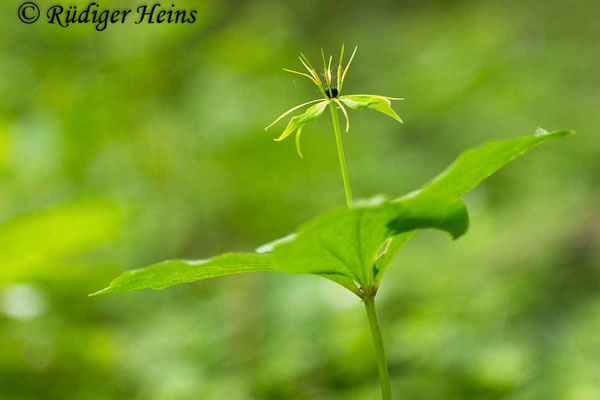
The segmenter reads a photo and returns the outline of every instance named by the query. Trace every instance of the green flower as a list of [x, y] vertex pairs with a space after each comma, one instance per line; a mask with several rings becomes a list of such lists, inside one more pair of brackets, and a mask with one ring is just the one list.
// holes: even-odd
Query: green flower
[[281, 135], [274, 140], [279, 142], [296, 132], [296, 146], [298, 154], [302, 157], [300, 138], [303, 129], [306, 124], [319, 118], [330, 103], [335, 103], [335, 107], [339, 108], [345, 117], [346, 125], [345, 129], [347, 133], [350, 128], [350, 123], [348, 113], [345, 107], [356, 110], [370, 108], [383, 113], [402, 123], [402, 119], [398, 115], [391, 107], [391, 100], [404, 100], [400, 98], [395, 98], [386, 96], [361, 94], [341, 96], [345, 79], [358, 47], [355, 48], [346, 66], [343, 67], [344, 44], [342, 45], [339, 63], [336, 70], [336, 80], [335, 85], [332, 70], [332, 56], [326, 61], [325, 55], [322, 48], [323, 74], [320, 76], [304, 54], [300, 53], [299, 59], [308, 73], [301, 72], [285, 68], [284, 71], [307, 77], [317, 86], [323, 97], [322, 99], [316, 99], [291, 108], [280, 116], [264, 130], [266, 130], [293, 112], [310, 104], [313, 104], [301, 114], [292, 117]]

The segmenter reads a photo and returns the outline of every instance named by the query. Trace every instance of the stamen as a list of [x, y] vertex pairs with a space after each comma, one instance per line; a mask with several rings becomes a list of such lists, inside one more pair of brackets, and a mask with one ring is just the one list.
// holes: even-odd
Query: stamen
[[327, 73], [327, 66], [326, 62], [323, 48], [321, 48], [321, 52], [323, 64], [323, 74], [325, 81], [326, 79], [327, 86], [331, 86], [331, 83], [329, 77]]
[[342, 81], [340, 85], [340, 91], [345, 79], [347, 73], [355, 55], [358, 48], [358, 46], [356, 46], [346, 67], [342, 76]]
[[340, 84], [341, 80], [341, 73], [343, 61], [344, 47], [344, 43], [343, 43], [341, 48], [340, 59], [337, 70], [337, 86], [341, 88]]

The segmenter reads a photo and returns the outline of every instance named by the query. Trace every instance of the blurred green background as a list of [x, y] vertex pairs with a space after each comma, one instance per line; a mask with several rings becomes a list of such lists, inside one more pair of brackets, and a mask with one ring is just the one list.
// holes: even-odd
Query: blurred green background
[[[600, 4], [597, 0], [387, 1], [377, 2], [177, 0], [178, 7], [198, 9], [198, 21], [192, 25], [116, 25], [97, 33], [90, 24], [65, 29], [42, 22], [27, 26], [16, 19], [17, 1], [3, 1], [0, 11], [0, 399], [115, 399], [180, 400], [379, 399], [380, 393], [366, 316], [359, 300], [329, 281], [310, 276], [258, 273], [179, 286], [163, 291], [146, 291], [96, 298], [85, 297], [121, 272], [168, 258], [204, 258], [227, 250], [246, 251], [293, 231], [302, 221], [345, 201], [328, 116], [306, 127], [303, 137], [304, 160], [296, 157], [293, 140], [275, 144], [276, 129], [266, 134], [264, 127], [287, 108], [319, 96], [308, 80], [281, 72], [281, 67], [299, 68], [298, 51], [318, 61], [320, 46], [336, 54], [341, 43], [361, 46], [345, 84], [345, 93], [376, 93], [407, 98], [394, 105], [406, 122], [403, 126], [373, 111], [351, 112], [352, 130], [344, 139], [355, 198], [381, 193], [396, 196], [418, 187], [446, 166], [462, 149], [489, 140], [533, 133], [536, 127], [577, 129], [578, 135], [542, 146], [500, 172], [467, 197], [472, 219], [469, 234], [454, 243], [440, 232], [422, 232], [409, 242], [390, 269], [378, 297], [395, 396], [400, 399], [530, 399], [591, 400], [600, 398], [600, 193]], [[132, 7], [139, 2], [103, 1], [103, 7]]]

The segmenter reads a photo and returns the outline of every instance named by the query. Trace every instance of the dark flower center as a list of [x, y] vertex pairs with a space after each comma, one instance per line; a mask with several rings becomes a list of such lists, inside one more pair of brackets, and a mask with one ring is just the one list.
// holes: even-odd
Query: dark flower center
[[325, 90], [325, 94], [326, 94], [328, 98], [333, 99], [331, 98], [336, 98], [338, 95], [338, 91], [337, 87], [333, 86], [331, 88], [331, 91], [329, 87], [326, 87]]

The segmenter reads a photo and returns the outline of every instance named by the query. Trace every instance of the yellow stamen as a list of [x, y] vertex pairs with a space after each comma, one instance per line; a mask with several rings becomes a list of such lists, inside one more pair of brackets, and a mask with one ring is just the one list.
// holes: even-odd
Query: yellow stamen
[[348, 63], [345, 68], [344, 72], [342, 76], [342, 84], [339, 86], [342, 86], [345, 79], [347, 73], [355, 55], [358, 48], [358, 46], [356, 46], [352, 54]]
[[331, 83], [329, 77], [327, 73], [327, 66], [323, 48], [321, 48], [321, 52], [323, 64], [323, 71], [325, 78], [327, 86], [331, 86]]
[[342, 44], [340, 56], [340, 59], [337, 70], [337, 84], [339, 89], [341, 89], [340, 85], [341, 79], [341, 74], [343, 59], [344, 48], [344, 44]]

